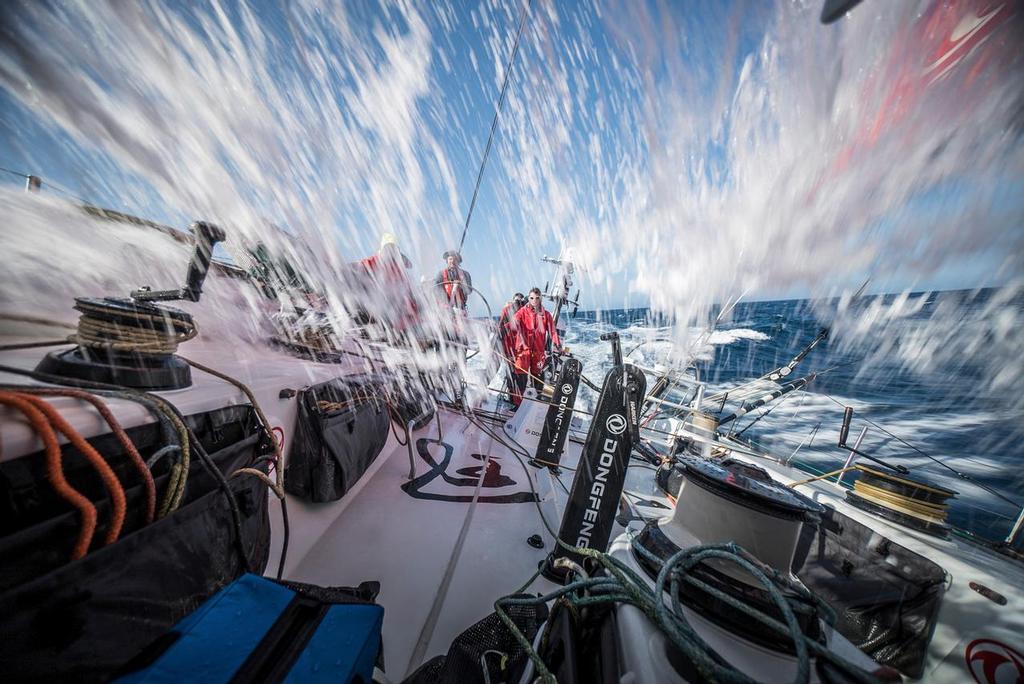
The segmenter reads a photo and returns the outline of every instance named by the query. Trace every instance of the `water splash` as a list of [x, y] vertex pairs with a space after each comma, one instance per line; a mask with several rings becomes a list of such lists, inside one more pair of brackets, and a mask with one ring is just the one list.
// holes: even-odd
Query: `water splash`
[[[876, 289], [909, 289], [916, 283], [1020, 284], [1022, 277], [1022, 75], [1020, 2], [995, 3], [997, 14], [977, 14], [980, 4], [964, 2], [864, 3], [834, 27], [817, 24], [818, 3], [797, 1], [754, 8], [710, 2], [699, 7], [608, 2], [580, 7], [543, 1], [533, 5], [498, 142], [467, 248], [472, 263], [513, 264], [476, 277], [494, 303], [525, 284], [522, 266], [563, 245], [577, 250], [593, 300], [647, 302], [677, 322], [673, 335], [688, 347], [707, 323], [714, 305], [740, 295], [839, 294], [873, 276]], [[300, 2], [283, 9], [261, 2], [174, 7], [159, 3], [10, 4], [0, 30], [0, 77], [8, 123], [32, 119], [34, 135], [20, 141], [7, 123], [8, 142], [31, 160], [40, 147], [60, 145], [70, 174], [87, 195], [177, 224], [197, 216], [229, 227], [233, 252], [264, 241], [312, 273], [344, 320], [345, 265], [372, 252], [381, 231], [393, 232], [421, 274], [436, 270], [439, 247], [456, 240], [521, 4], [488, 0], [469, 10], [396, 1], [357, 6]], [[924, 372], [941, 366], [955, 315], [939, 307], [900, 347], [904, 364]], [[5, 279], [5, 297], [14, 302], [31, 281], [34, 300], [45, 299], [30, 271], [44, 263], [56, 271], [80, 268], [71, 250], [45, 246], [26, 256], [26, 276]], [[862, 321], [836, 325], [850, 345], [870, 350], [899, 311], [856, 308]], [[985, 346], [991, 386], [1006, 387], [1022, 377], [1019, 349], [1002, 333], [998, 343]], [[47, 229], [54, 245], [73, 232], [108, 229], [68, 215]], [[118, 255], [110, 251], [91, 262], [98, 288], [108, 294]], [[980, 336], [1003, 329], [1011, 304], [1002, 300], [987, 310]], [[963, 342], [961, 355], [983, 353], [976, 340]], [[11, 217], [30, 222], [33, 210], [18, 205]], [[127, 274], [118, 292], [135, 286]]]

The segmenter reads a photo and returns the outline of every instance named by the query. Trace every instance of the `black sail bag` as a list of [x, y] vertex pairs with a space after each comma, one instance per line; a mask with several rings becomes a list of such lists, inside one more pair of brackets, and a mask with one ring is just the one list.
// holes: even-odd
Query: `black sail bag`
[[352, 487], [380, 454], [388, 438], [389, 415], [386, 404], [371, 385], [350, 386], [337, 379], [302, 390], [298, 399], [298, 414], [293, 442], [286, 461], [285, 488], [288, 493], [308, 502], [320, 503], [338, 500]]

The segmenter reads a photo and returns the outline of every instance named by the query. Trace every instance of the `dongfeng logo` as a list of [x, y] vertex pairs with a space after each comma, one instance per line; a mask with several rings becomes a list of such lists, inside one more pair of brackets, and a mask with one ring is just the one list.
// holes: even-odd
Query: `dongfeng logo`
[[565, 394], [570, 394], [572, 391], [572, 385], [568, 383], [566, 383], [562, 385], [561, 389], [564, 395]]
[[626, 420], [624, 416], [620, 414], [613, 414], [606, 420], [606, 427], [611, 434], [618, 435], [622, 434], [626, 428]]

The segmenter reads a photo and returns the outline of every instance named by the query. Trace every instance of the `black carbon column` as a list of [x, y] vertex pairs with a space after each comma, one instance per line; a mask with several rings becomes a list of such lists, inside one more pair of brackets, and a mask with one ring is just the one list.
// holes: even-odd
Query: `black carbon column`
[[[636, 421], [646, 387], [646, 379], [640, 370], [632, 366], [618, 365], [607, 373], [574, 479], [569, 499], [559, 532], [559, 539], [568, 546], [590, 548], [606, 552], [623, 486], [631, 452], [638, 428]], [[554, 561], [563, 556], [580, 564], [582, 556], [558, 546], [549, 557], [544, 567], [544, 575], [554, 581], [564, 581], [567, 570], [554, 567]]]
[[558, 464], [567, 438], [579, 384], [582, 366], [579, 360], [570, 357], [563, 363], [561, 372], [555, 384], [551, 404], [547, 412], [535, 456], [540, 461], [549, 466]]

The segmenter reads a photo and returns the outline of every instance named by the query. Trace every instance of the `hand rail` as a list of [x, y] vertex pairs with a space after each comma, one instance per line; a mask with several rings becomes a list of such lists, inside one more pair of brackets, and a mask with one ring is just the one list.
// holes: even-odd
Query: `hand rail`
[[[422, 413], [406, 422], [404, 426], [406, 437], [406, 444], [408, 451], [410, 469], [408, 479], [412, 480], [416, 478], [415, 460], [413, 450], [413, 444], [411, 439], [411, 435], [414, 425], [425, 419], [429, 419], [431, 409], [425, 409]], [[439, 430], [440, 432], [440, 423], [438, 423]]]

